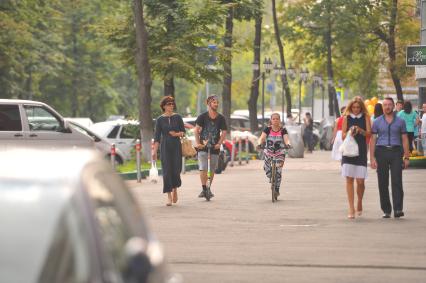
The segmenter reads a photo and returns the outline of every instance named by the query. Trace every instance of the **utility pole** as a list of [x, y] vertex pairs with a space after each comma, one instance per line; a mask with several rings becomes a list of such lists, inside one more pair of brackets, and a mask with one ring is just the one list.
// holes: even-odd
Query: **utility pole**
[[[418, 66], [420, 67], [416, 67], [416, 79], [418, 82], [419, 87], [418, 104], [418, 108], [421, 109], [423, 103], [426, 103], [426, 66]], [[426, 0], [421, 0], [420, 14], [421, 18], [421, 26], [420, 41], [421, 45], [426, 45]]]

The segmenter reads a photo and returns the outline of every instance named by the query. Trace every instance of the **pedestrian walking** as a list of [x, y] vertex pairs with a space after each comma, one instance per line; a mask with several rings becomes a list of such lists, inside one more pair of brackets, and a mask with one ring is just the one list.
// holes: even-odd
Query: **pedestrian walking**
[[383, 115], [383, 107], [381, 103], [376, 103], [374, 107], [374, 113], [372, 117], [371, 115], [371, 122], [375, 122], [373, 121], [375, 120], [382, 115]]
[[423, 103], [422, 108], [423, 113], [422, 114], [420, 130], [419, 135], [420, 135], [423, 152], [423, 155], [426, 155], [426, 103]]
[[405, 121], [406, 127], [410, 153], [411, 153], [413, 149], [413, 145], [414, 135], [415, 125], [419, 123], [419, 120], [417, 115], [415, 111], [413, 111], [411, 102], [409, 101], [405, 101], [403, 107], [403, 109], [397, 113], [397, 116]]
[[415, 122], [414, 129], [413, 147], [413, 152], [414, 150], [418, 151], [419, 150], [418, 146], [417, 141], [420, 140], [420, 136], [419, 132], [420, 132], [421, 121], [419, 113], [417, 110], [413, 110], [415, 113], [417, 117], [416, 124]]
[[285, 124], [289, 126], [291, 126], [295, 125], [295, 123], [293, 115], [290, 113], [291, 114], [287, 114]]
[[160, 146], [160, 154], [163, 178], [163, 193], [167, 193], [168, 198], [166, 203], [167, 207], [178, 201], [178, 195], [177, 190], [181, 185], [181, 179], [180, 175], [182, 168], [182, 154], [180, 138], [185, 136], [185, 130], [182, 117], [174, 111], [176, 107], [175, 100], [172, 96], [164, 96], [160, 103], [163, 114], [156, 119], [153, 155], [155, 161], [157, 158], [157, 151]]
[[[363, 209], [362, 201], [363, 199], [365, 188], [365, 180], [367, 176], [367, 139], [371, 134], [371, 124], [366, 107], [362, 100], [358, 99], [354, 99], [347, 105], [344, 114], [342, 129], [342, 138], [344, 141], [347, 135], [352, 135], [357, 143], [360, 155], [353, 157], [342, 156], [342, 176], [346, 178], [346, 188], [349, 207], [348, 214], [349, 219], [355, 219], [355, 213], [359, 216], [361, 216]], [[354, 180], [356, 180], [357, 206], [355, 211], [354, 198]]]
[[402, 109], [403, 111], [404, 101], [402, 100], [397, 100], [395, 108], [394, 112], [395, 111], [397, 113], [399, 113]]
[[344, 105], [340, 110], [341, 112], [341, 116], [335, 120], [335, 123], [333, 132], [333, 136], [331, 142], [333, 144], [332, 149], [331, 155], [333, 160], [341, 161], [342, 157], [342, 154], [339, 149], [343, 141], [342, 138], [342, 127], [343, 123], [344, 115], [343, 115], [346, 108]]
[[[213, 180], [214, 174], [217, 167], [220, 151], [220, 147], [225, 140], [227, 129], [225, 118], [222, 114], [218, 113], [219, 101], [217, 95], [212, 95], [207, 98], [208, 111], [199, 115], [196, 120], [195, 135], [196, 147], [198, 151], [197, 156], [201, 182], [202, 186], [202, 190], [198, 197], [202, 198], [206, 196], [207, 189], [206, 185], [208, 180], [207, 171], [208, 167], [207, 158], [208, 158], [207, 147], [208, 143], [212, 145], [210, 162], [211, 172], [211, 180]], [[210, 198], [215, 196], [211, 192]]]
[[380, 199], [381, 208], [383, 212], [383, 218], [389, 218], [392, 211], [392, 206], [389, 195], [389, 169], [391, 173], [392, 201], [394, 213], [394, 217], [397, 218], [404, 216], [403, 207], [403, 199], [404, 195], [402, 177], [402, 169], [408, 167], [409, 163], [409, 150], [407, 133], [405, 121], [398, 117], [393, 111], [395, 105], [392, 98], [388, 97], [383, 100], [383, 107], [384, 115], [375, 120], [372, 127], [372, 137], [370, 143], [370, 157], [371, 169], [377, 169], [377, 171]]
[[307, 147], [307, 152], [312, 154], [314, 145], [313, 140], [313, 120], [310, 113], [308, 112], [306, 112], [303, 120], [305, 125], [305, 127], [303, 135], [304, 146]]

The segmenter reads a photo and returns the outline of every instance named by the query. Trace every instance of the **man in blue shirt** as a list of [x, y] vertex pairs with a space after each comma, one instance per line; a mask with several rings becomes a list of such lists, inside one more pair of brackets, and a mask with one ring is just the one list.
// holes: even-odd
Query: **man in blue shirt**
[[374, 121], [372, 128], [372, 136], [370, 142], [370, 161], [372, 169], [377, 169], [378, 180], [381, 208], [384, 213], [383, 218], [390, 218], [392, 210], [389, 194], [389, 168], [391, 173], [392, 200], [394, 212], [394, 217], [397, 218], [404, 216], [403, 207], [403, 197], [404, 195], [402, 181], [402, 169], [408, 168], [409, 160], [409, 151], [408, 140], [405, 121], [398, 117], [393, 111], [395, 105], [392, 98], [388, 97], [383, 100], [383, 110], [384, 114]]

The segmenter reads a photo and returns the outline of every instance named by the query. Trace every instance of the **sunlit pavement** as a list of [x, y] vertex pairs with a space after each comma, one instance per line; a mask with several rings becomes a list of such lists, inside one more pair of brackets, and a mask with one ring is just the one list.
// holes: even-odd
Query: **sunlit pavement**
[[365, 192], [363, 215], [353, 220], [347, 219], [347, 202], [344, 180], [340, 175], [340, 163], [330, 160], [330, 152], [317, 152], [306, 154], [304, 159], [287, 159], [280, 199], [276, 204], [271, 202], [268, 184], [263, 172], [261, 161], [251, 161], [248, 165], [229, 167], [223, 174], [217, 175], [212, 188], [216, 196], [209, 202], [197, 197], [201, 188], [197, 172], [189, 172], [182, 176], [183, 186], [179, 190], [179, 202], [171, 207], [165, 207], [166, 196], [162, 194], [162, 183], [152, 184], [144, 180], [141, 184], [131, 181], [127, 182], [140, 203], [154, 231], [164, 245], [171, 270], [182, 275], [185, 282], [386, 282], [426, 282], [426, 169], [410, 169], [404, 171], [404, 182], [405, 198], [404, 209], [406, 216], [401, 219], [381, 219], [376, 172], [370, 169]]

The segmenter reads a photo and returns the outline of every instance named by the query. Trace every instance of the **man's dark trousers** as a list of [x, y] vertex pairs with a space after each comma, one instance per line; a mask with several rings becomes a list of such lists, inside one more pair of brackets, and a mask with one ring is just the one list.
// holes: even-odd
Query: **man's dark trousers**
[[392, 207], [389, 196], [389, 169], [391, 174], [392, 200], [394, 211], [403, 211], [403, 200], [404, 194], [402, 184], [402, 169], [403, 163], [402, 159], [403, 153], [402, 147], [397, 146], [395, 147], [390, 147], [376, 146], [375, 155], [377, 163], [377, 172], [381, 207], [382, 211], [387, 214], [391, 214], [392, 210]]

